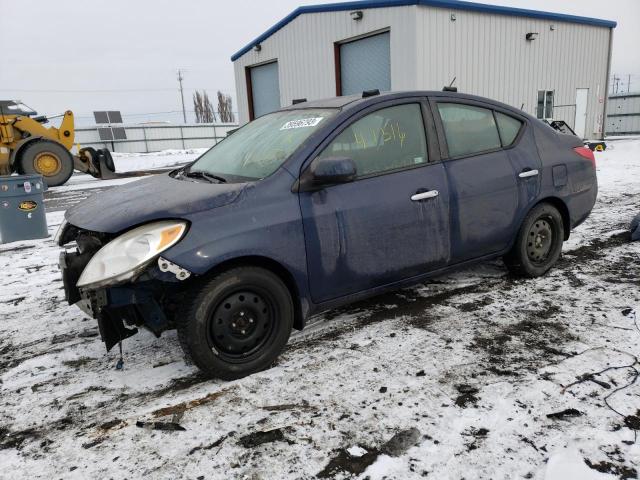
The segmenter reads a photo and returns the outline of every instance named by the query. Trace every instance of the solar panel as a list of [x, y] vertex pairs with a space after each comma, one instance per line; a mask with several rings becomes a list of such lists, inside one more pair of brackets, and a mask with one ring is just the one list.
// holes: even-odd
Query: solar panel
[[101, 141], [110, 141], [114, 140], [114, 136], [111, 128], [107, 127], [100, 127], [97, 129]]
[[124, 123], [123, 122], [122, 116], [120, 111], [109, 111], [105, 113], [107, 113], [110, 125], [115, 123], [118, 124]]
[[96, 124], [107, 124], [109, 123], [108, 112], [104, 111], [94, 111], [93, 113]]
[[122, 116], [120, 111], [94, 111], [93, 113], [97, 125], [108, 125], [110, 126], [99, 126], [97, 130], [101, 141], [127, 140], [127, 137], [125, 128], [121, 126], [113, 127], [110, 125], [114, 124], [122, 124], [123, 122]]
[[126, 140], [127, 138], [125, 128], [121, 127], [112, 127], [111, 130], [112, 130], [113, 138], [116, 140]]

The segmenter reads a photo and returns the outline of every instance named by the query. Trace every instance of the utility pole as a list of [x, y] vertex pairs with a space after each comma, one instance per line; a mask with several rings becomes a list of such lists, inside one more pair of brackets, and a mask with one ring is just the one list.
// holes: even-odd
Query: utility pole
[[184, 101], [183, 84], [182, 85], [183, 77], [180, 69], [178, 69], [177, 74], [177, 78], [179, 82], [179, 86], [181, 97], [182, 108], [183, 116], [183, 120], [186, 125], [187, 122], [186, 117], [186, 113]]

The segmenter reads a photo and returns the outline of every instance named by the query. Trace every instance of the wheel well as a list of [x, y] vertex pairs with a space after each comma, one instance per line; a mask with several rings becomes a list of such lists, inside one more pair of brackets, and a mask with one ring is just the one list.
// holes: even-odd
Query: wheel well
[[279, 277], [283, 282], [289, 291], [293, 300], [294, 310], [294, 328], [300, 330], [304, 327], [304, 320], [299, 292], [295, 281], [292, 275], [283, 265], [276, 261], [266, 257], [256, 256], [246, 256], [232, 259], [222, 262], [211, 269], [206, 275], [209, 276], [215, 275], [233, 268], [241, 266], [251, 266], [260, 267], [270, 271]]
[[571, 224], [569, 211], [564, 201], [556, 197], [549, 197], [541, 200], [538, 204], [543, 203], [548, 203], [555, 207], [560, 213], [563, 221], [564, 233], [564, 239], [565, 241], [569, 239], [571, 228]]

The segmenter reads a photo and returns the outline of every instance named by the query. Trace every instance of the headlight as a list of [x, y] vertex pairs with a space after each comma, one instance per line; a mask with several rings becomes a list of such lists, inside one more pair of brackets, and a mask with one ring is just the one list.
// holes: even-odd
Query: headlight
[[127, 280], [133, 277], [142, 270], [155, 258], [161, 253], [177, 243], [182, 237], [186, 231], [187, 223], [178, 221], [160, 221], [138, 227], [116, 238], [100, 249], [91, 259], [82, 273], [77, 284], [78, 287], [98, 287]]

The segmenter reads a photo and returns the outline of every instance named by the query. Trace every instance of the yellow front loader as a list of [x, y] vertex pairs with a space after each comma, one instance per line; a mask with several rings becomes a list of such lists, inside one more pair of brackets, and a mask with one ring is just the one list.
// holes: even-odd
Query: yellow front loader
[[49, 187], [63, 185], [71, 176], [74, 169], [91, 175], [98, 178], [114, 178], [115, 167], [110, 152], [106, 149], [81, 148], [76, 156], [70, 152], [74, 144], [75, 133], [73, 112], [69, 111], [64, 113], [59, 127], [45, 127], [44, 124], [48, 123], [49, 118], [42, 116], [23, 104], [12, 101], [0, 101], [0, 175], [9, 175], [14, 172], [22, 174], [41, 174]]

